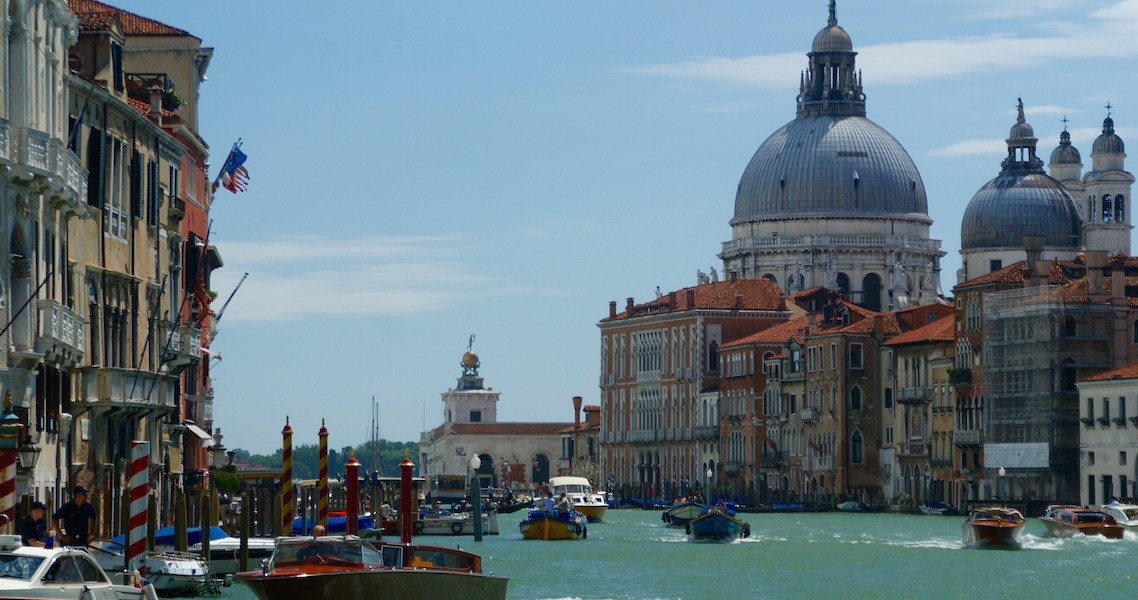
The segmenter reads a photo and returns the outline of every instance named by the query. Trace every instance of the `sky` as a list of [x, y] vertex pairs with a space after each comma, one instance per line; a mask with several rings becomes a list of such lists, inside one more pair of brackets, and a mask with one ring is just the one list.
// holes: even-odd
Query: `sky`
[[[696, 270], [723, 269], [716, 256], [730, 233], [738, 180], [760, 143], [795, 116], [795, 98], [813, 36], [827, 24], [828, 0], [685, 2], [660, 0], [555, 2], [348, 2], [320, 5], [292, 0], [171, 2], [111, 0], [116, 6], [188, 31], [215, 50], [200, 95], [200, 133], [212, 148], [214, 175], [233, 141], [242, 138], [251, 182], [245, 193], [219, 192], [213, 204], [211, 240], [225, 261], [211, 282], [222, 303], [245, 273], [250, 274], [222, 316], [213, 345], [214, 419], [227, 447], [271, 454], [288, 415], [296, 444], [314, 444], [323, 418], [335, 449], [368, 440], [372, 398], [379, 404], [381, 438], [409, 442], [442, 422], [441, 393], [455, 386], [471, 334], [486, 385], [500, 392], [498, 421], [572, 421], [572, 396], [599, 404], [599, 321], [608, 315], [608, 302], [643, 301], [696, 283]], [[1101, 131], [1108, 106], [1122, 140], [1138, 145], [1138, 0], [840, 0], [836, 16], [855, 44], [870, 119], [889, 131], [910, 153], [925, 182], [934, 239], [942, 240], [941, 283], [949, 295], [960, 264], [960, 224], [967, 202], [999, 169], [1020, 97], [1045, 161], [1058, 142], [1064, 120], [1088, 170], [1091, 142]]]

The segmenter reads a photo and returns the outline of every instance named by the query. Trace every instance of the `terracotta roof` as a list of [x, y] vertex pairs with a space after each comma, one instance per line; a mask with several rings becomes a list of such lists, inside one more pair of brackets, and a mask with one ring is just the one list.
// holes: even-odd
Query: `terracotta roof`
[[[149, 116], [150, 112], [150, 107], [149, 103], [132, 97], [128, 97], [127, 101], [129, 105], [144, 116]], [[173, 111], [165, 109], [161, 109], [161, 115], [165, 118], [173, 117], [176, 118], [177, 114]]]
[[[724, 281], [685, 288], [662, 296], [649, 302], [634, 305], [633, 316], [643, 316], [700, 309], [729, 310], [736, 308], [736, 297], [741, 296], [741, 309], [746, 310], [785, 310], [781, 290], [777, 285], [764, 278], [743, 278], [732, 281]], [[629, 318], [630, 314], [626, 311], [617, 314], [615, 319]], [[689, 289], [693, 294], [693, 301], [689, 305], [688, 298]], [[671, 299], [674, 294], [676, 306], [671, 306]], [[607, 318], [602, 321], [610, 321], [614, 318]]]
[[808, 326], [810, 316], [803, 316], [777, 325], [764, 330], [724, 344], [720, 346], [720, 350], [736, 347], [756, 344], [761, 345], [781, 345], [793, 338], [803, 342], [803, 336]]
[[1138, 379], [1138, 361], [1119, 368], [1089, 376], [1082, 379], [1081, 381], [1104, 381], [1124, 379]]
[[951, 342], [955, 340], [955, 320], [951, 317], [942, 317], [930, 324], [901, 334], [887, 341], [884, 345], [897, 346], [909, 344], [932, 342]]
[[104, 31], [110, 28], [113, 18], [117, 15], [121, 23], [124, 35], [153, 36], [193, 36], [184, 30], [173, 27], [152, 19], [141, 16], [95, 0], [68, 0], [68, 7], [79, 19], [81, 29]]
[[875, 333], [875, 324], [876, 317], [880, 316], [882, 324], [882, 332], [889, 336], [893, 336], [901, 334], [902, 330], [895, 314], [891, 312], [877, 313], [870, 311], [864, 311], [868, 313], [867, 318], [847, 326], [830, 330], [830, 332], [858, 334], [870, 334]]

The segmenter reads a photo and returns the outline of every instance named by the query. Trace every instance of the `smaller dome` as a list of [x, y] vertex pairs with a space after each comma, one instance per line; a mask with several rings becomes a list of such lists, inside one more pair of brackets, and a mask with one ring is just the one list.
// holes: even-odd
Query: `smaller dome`
[[467, 368], [475, 368], [479, 366], [479, 361], [478, 357], [476, 353], [472, 351], [467, 351], [462, 358], [462, 365]]
[[1029, 143], [1033, 145], [1036, 140], [1033, 129], [1025, 120], [1024, 109], [1022, 99], [1019, 99], [1017, 107], [1017, 121], [1010, 130], [1009, 136], [1007, 140], [1009, 146], [1016, 145], [1021, 145]]
[[1125, 154], [1124, 144], [1120, 137], [1115, 133], [1113, 120], [1108, 116], [1104, 121], [1103, 128], [1103, 132], [1094, 142], [1092, 148], [1092, 155], [1103, 154]]
[[835, 52], [853, 52], [853, 47], [852, 40], [846, 31], [838, 25], [834, 24], [821, 30], [814, 38], [812, 46], [812, 52], [816, 53]]
[[1071, 144], [1069, 131], [1064, 130], [1061, 134], [1060, 144], [1052, 153], [1050, 159], [1050, 164], [1054, 166], [1061, 165], [1081, 165], [1081, 156], [1078, 150]]

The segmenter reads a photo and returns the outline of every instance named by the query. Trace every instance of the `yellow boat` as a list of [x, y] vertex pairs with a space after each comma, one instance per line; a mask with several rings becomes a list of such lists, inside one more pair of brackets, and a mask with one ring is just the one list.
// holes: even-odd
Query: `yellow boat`
[[588, 534], [587, 528], [588, 522], [586, 517], [577, 511], [569, 512], [560, 511], [552, 512], [547, 512], [543, 510], [531, 510], [526, 518], [519, 525], [522, 536], [527, 539], [554, 540], [575, 539], [586, 539]]
[[582, 514], [591, 522], [598, 522], [602, 521], [607, 510], [608, 506], [603, 494], [594, 491], [588, 479], [583, 477], [567, 476], [560, 476], [549, 479], [549, 486], [556, 500], [562, 492], [569, 498], [573, 505], [573, 509]]

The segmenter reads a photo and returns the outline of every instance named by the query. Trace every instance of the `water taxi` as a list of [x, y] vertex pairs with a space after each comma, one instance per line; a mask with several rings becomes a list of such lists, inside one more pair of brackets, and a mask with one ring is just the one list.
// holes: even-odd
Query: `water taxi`
[[1118, 524], [1131, 531], [1138, 532], [1138, 505], [1130, 504], [1108, 504], [1101, 507], [1102, 511], [1114, 517]]
[[1040, 519], [1046, 527], [1048, 536], [1061, 538], [1072, 537], [1080, 534], [1089, 535], [1101, 535], [1110, 539], [1122, 539], [1125, 528], [1118, 524], [1114, 517], [1106, 513], [1085, 507], [1076, 506], [1054, 505], [1048, 507], [1047, 511]]
[[608, 505], [603, 494], [594, 491], [588, 479], [583, 477], [568, 476], [552, 477], [549, 482], [551, 490], [555, 497], [559, 497], [562, 492], [571, 500], [574, 510], [581, 513], [591, 522], [601, 522], [608, 508]]
[[962, 526], [963, 540], [965, 545], [972, 547], [999, 548], [1019, 548], [1020, 544], [1019, 540], [1026, 524], [1022, 514], [1017, 510], [1005, 507], [985, 507], [973, 509]]

